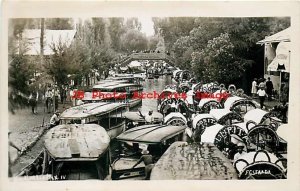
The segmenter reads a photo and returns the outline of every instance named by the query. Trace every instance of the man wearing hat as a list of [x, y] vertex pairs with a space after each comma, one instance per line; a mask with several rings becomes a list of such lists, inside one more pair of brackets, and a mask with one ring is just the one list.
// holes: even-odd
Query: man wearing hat
[[59, 110], [56, 110], [52, 117], [51, 116], [50, 123], [50, 128], [51, 128], [59, 124]]
[[245, 142], [241, 139], [243, 138], [241, 138], [235, 134], [231, 134], [230, 137], [231, 138], [230, 142], [228, 146], [229, 147], [228, 150], [228, 158], [230, 159], [234, 159], [234, 157], [238, 150], [238, 144], [242, 143], [242, 144]]
[[235, 161], [241, 157], [243, 155], [247, 153], [244, 151], [244, 145], [245, 147], [244, 143], [240, 142], [237, 144], [237, 151], [238, 151], [234, 156], [234, 161]]
[[154, 166], [153, 158], [151, 154], [148, 153], [150, 152], [146, 149], [143, 149], [142, 151], [142, 155], [138, 162], [131, 168], [134, 168], [139, 164], [142, 162], [144, 162], [145, 166], [145, 180], [150, 180], [150, 175], [152, 170]]

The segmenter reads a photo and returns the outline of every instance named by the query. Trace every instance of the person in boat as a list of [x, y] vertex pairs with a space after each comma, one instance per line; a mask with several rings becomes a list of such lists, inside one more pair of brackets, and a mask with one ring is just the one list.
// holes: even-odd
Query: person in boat
[[154, 110], [149, 110], [148, 114], [145, 116], [145, 119], [146, 123], [151, 124], [154, 122], [153, 111]]
[[176, 99], [172, 99], [171, 108], [172, 112], [177, 112], [178, 110], [178, 104]]
[[234, 161], [238, 160], [239, 158], [245, 154], [247, 153], [244, 151], [244, 147], [245, 145], [241, 142], [240, 141], [237, 145], [237, 152], [234, 156]]
[[230, 137], [230, 141], [227, 148], [225, 153], [224, 153], [227, 157], [228, 158], [232, 160], [233, 158], [234, 160], [234, 156], [238, 151], [238, 145], [239, 143], [243, 143], [243, 140], [238, 136], [234, 134], [231, 134]]
[[50, 128], [51, 128], [59, 124], [59, 110], [56, 110], [52, 117], [51, 116], [50, 123]]
[[141, 154], [142, 154], [142, 155], [138, 161], [132, 168], [134, 168], [139, 164], [142, 162], [144, 162], [145, 166], [145, 180], [150, 180], [150, 175], [152, 170], [154, 166], [153, 157], [149, 152], [148, 150], [144, 149]]

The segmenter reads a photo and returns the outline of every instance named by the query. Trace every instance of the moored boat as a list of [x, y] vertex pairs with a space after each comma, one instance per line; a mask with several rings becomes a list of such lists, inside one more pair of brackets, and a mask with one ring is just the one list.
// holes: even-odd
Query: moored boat
[[124, 131], [125, 127], [125, 121], [122, 116], [124, 112], [128, 110], [126, 105], [121, 103], [99, 102], [95, 103], [91, 103], [85, 104], [78, 106], [72, 107], [64, 111], [60, 116], [60, 124], [82, 124], [93, 123], [98, 124], [105, 128], [112, 139], [114, 138]]
[[144, 178], [145, 174], [145, 165], [142, 163], [134, 168], [132, 168], [134, 164], [138, 161], [141, 155], [140, 150], [142, 148], [148, 150], [153, 157], [154, 163], [155, 163], [168, 147], [175, 141], [181, 141], [184, 137], [185, 126], [174, 126], [154, 124], [155, 125], [145, 125], [136, 127], [128, 130], [123, 133], [117, 137], [117, 140], [125, 145], [131, 145], [128, 147], [123, 147], [121, 156], [115, 160], [112, 165], [112, 179], [139, 179]]
[[23, 169], [18, 177], [22, 177], [25, 179], [30, 179], [30, 176], [40, 176], [43, 178], [49, 178], [43, 180], [79, 180], [94, 179], [103, 180], [109, 173], [109, 149], [110, 138], [104, 128], [96, 124], [65, 124], [63, 125], [59, 125], [49, 130], [45, 136], [44, 141], [44, 149], [33, 163]]

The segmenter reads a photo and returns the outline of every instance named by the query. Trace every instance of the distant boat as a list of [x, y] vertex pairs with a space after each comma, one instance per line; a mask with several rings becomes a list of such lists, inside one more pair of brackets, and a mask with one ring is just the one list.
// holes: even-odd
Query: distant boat
[[[143, 100], [135, 96], [136, 93], [140, 93], [143, 89], [142, 85], [138, 83], [121, 83], [117, 80], [118, 81], [115, 81], [99, 83], [98, 84], [93, 86], [92, 91], [93, 92], [85, 92], [84, 96], [83, 101], [87, 103], [96, 102], [104, 102], [102, 101], [109, 102], [115, 102], [124, 103], [131, 108], [135, 107], [141, 104]], [[119, 80], [122, 81], [124, 80]]]

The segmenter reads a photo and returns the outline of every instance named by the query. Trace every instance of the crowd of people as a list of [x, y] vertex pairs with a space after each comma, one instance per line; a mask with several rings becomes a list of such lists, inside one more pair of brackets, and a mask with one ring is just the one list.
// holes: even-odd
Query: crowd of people
[[258, 80], [255, 77], [252, 83], [251, 93], [254, 99], [258, 94], [258, 97], [260, 101], [260, 106], [262, 110], [265, 105], [264, 104], [266, 98], [268, 98], [268, 101], [272, 101], [274, 99], [275, 93], [273, 83], [270, 78], [269, 76], [267, 81], [265, 78], [262, 78]]

